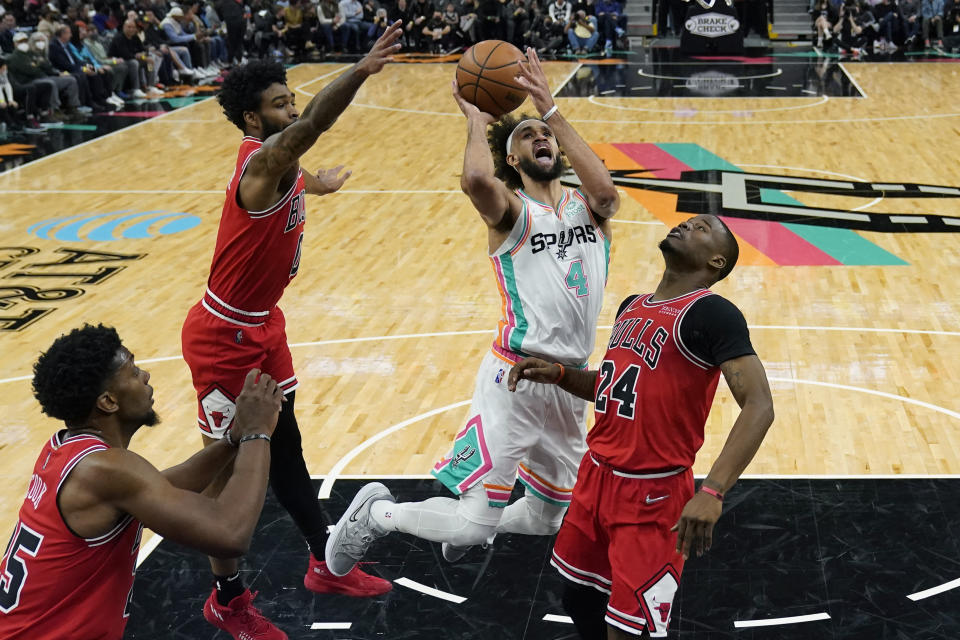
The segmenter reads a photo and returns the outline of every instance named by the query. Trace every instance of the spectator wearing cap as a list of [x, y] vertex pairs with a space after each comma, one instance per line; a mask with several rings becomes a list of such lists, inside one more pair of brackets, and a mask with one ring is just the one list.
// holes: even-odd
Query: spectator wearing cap
[[15, 51], [8, 57], [9, 75], [16, 83], [37, 87], [38, 106], [49, 113], [54, 113], [61, 108], [61, 94], [67, 105], [67, 112], [89, 112], [90, 108], [82, 107], [79, 100], [79, 90], [76, 79], [69, 75], [58, 75], [45, 56], [46, 40], [41, 33], [30, 37], [21, 32], [14, 35]]
[[196, 39], [194, 35], [187, 32], [184, 24], [189, 20], [180, 7], [173, 7], [159, 24], [166, 38], [168, 46], [176, 52], [183, 65], [192, 72], [194, 68], [193, 60], [196, 44]]

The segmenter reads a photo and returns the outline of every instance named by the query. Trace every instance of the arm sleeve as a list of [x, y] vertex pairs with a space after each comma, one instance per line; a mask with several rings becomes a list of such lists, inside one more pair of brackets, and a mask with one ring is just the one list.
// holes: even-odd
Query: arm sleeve
[[756, 353], [751, 343], [746, 321], [740, 310], [729, 301], [718, 295], [707, 295], [694, 302], [683, 318], [679, 330], [680, 337], [687, 348], [700, 359], [717, 367], [727, 360]]

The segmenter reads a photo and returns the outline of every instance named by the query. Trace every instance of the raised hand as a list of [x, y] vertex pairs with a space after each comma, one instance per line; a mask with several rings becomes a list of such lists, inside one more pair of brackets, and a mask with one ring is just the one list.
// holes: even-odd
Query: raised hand
[[464, 114], [469, 119], [477, 119], [481, 121], [486, 125], [491, 124], [497, 120], [491, 115], [482, 111], [477, 107], [465, 99], [460, 93], [456, 80], [452, 80], [452, 90], [453, 96], [459, 107]]
[[511, 368], [508, 378], [508, 391], [515, 391], [519, 380], [525, 379], [544, 384], [556, 384], [561, 375], [561, 369], [558, 365], [536, 358], [525, 358], [517, 363]]
[[398, 20], [389, 26], [385, 31], [376, 41], [371, 49], [357, 65], [358, 69], [370, 75], [377, 73], [382, 70], [386, 63], [393, 60], [392, 55], [400, 50], [401, 45], [398, 41], [402, 33], [402, 21]]
[[722, 503], [714, 497], [704, 492], [698, 492], [685, 505], [679, 520], [670, 530], [677, 532], [676, 551], [681, 554], [685, 560], [689, 558], [691, 551], [695, 552], [698, 557], [711, 548], [712, 542], [713, 527], [722, 514]]
[[317, 195], [324, 195], [338, 191], [352, 174], [350, 170], [345, 171], [342, 175], [338, 175], [344, 169], [344, 165], [339, 165], [330, 169], [319, 169], [314, 175], [317, 184], [311, 186], [310, 193]]
[[526, 89], [531, 99], [541, 116], [554, 106], [554, 102], [548, 82], [542, 68], [541, 63], [535, 49], [528, 47], [526, 51], [526, 60], [521, 59], [518, 64], [519, 71], [516, 77], [517, 82]]
[[234, 419], [234, 426], [236, 430], [233, 441], [238, 442], [240, 437], [251, 434], [260, 433], [271, 435], [276, 427], [278, 416], [283, 400], [283, 394], [276, 382], [267, 374], [263, 373], [258, 369], [252, 369], [246, 376], [242, 390], [236, 401], [236, 415]]

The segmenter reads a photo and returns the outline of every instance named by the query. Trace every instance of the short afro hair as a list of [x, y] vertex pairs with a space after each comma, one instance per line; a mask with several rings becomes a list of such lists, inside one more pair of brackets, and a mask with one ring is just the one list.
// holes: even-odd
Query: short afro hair
[[506, 142], [518, 124], [529, 119], [539, 119], [532, 115], [524, 114], [517, 116], [506, 114], [490, 126], [487, 133], [487, 138], [494, 161], [494, 170], [495, 176], [504, 182], [512, 191], [524, 187], [520, 173], [507, 162]]
[[225, 79], [217, 96], [218, 101], [229, 121], [245, 132], [244, 111], [257, 112], [260, 108], [263, 91], [275, 83], [286, 84], [286, 72], [282, 63], [263, 60], [253, 60], [232, 70]]
[[717, 218], [725, 232], [723, 242], [722, 253], [726, 259], [726, 264], [718, 273], [717, 281], [723, 280], [733, 269], [738, 261], [739, 253], [739, 245], [733, 233], [720, 217]]
[[96, 326], [85, 325], [57, 338], [47, 351], [42, 354], [34, 365], [32, 386], [34, 394], [45, 414], [63, 421], [69, 426], [81, 425], [94, 409], [97, 399], [116, 370], [116, 356], [122, 345], [118, 334], [114, 328], [100, 324]]

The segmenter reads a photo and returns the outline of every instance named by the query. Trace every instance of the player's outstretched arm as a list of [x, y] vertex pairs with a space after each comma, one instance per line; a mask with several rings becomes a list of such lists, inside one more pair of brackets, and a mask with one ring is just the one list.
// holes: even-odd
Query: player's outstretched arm
[[332, 126], [342, 112], [346, 109], [365, 80], [371, 75], [378, 73], [400, 48], [398, 40], [402, 34], [402, 21], [397, 21], [388, 27], [363, 58], [312, 98], [296, 122], [265, 141], [256, 160], [261, 170], [278, 178], [298, 163], [301, 156], [314, 145], [321, 134]]
[[523, 379], [544, 384], [556, 384], [562, 389], [585, 400], [594, 402], [597, 376], [598, 372], [565, 367], [536, 358], [525, 358], [512, 367], [508, 377], [508, 388], [511, 392], [515, 391], [519, 380]]
[[[749, 355], [728, 360], [719, 366], [741, 410], [721, 452], [702, 485], [722, 495], [732, 487], [754, 456], [774, 419], [773, 403], [765, 371], [757, 355]], [[715, 496], [701, 490], [684, 507], [680, 519], [673, 529], [678, 532], [677, 551], [687, 558], [692, 550], [699, 556], [711, 548], [713, 527], [722, 513], [722, 502]]]
[[[582, 190], [594, 214], [602, 218], [610, 218], [617, 212], [620, 203], [619, 195], [608, 170], [600, 159], [558, 110], [554, 111], [547, 121], [565, 155], [582, 183]], [[528, 47], [526, 51], [526, 61], [520, 59], [517, 80], [528, 92], [541, 117], [547, 114], [555, 105], [548, 83], [535, 49]]]
[[340, 165], [330, 169], [320, 169], [315, 173], [305, 171], [303, 174], [306, 192], [313, 195], [326, 195], [338, 191], [352, 174], [352, 171], [348, 170], [342, 173], [345, 165]]
[[452, 86], [454, 99], [467, 119], [468, 137], [465, 149], [463, 171], [461, 177], [461, 188], [468, 196], [486, 224], [490, 227], [497, 227], [502, 225], [507, 217], [507, 226], [511, 226], [520, 210], [520, 200], [495, 176], [494, 161], [486, 138], [487, 128], [496, 120], [490, 115], [480, 110], [462, 97], [454, 79]]
[[[65, 509], [65, 517], [72, 526], [97, 509], [112, 508], [131, 515], [162, 536], [217, 557], [235, 557], [245, 553], [263, 505], [270, 465], [269, 440], [257, 438], [241, 442], [236, 456], [232, 475], [218, 498], [214, 499], [176, 487], [159, 471], [139, 455], [128, 450], [116, 448], [90, 455], [77, 465], [64, 488], [71, 490], [70, 505], [89, 505], [85, 508]], [[234, 438], [258, 434], [272, 435], [282, 401], [282, 391], [269, 376], [263, 375], [254, 383], [258, 370], [249, 373], [243, 391], [238, 398]]]

